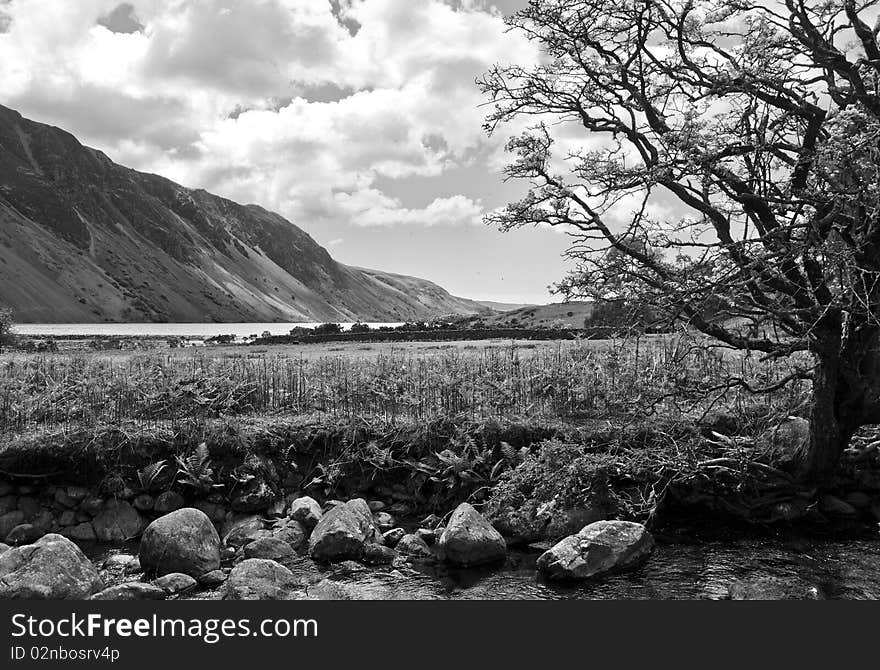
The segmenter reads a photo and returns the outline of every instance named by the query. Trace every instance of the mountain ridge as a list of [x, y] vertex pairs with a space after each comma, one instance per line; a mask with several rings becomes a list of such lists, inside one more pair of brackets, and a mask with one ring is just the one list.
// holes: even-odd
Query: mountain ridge
[[478, 302], [453, 296], [431, 281], [340, 264], [307, 233], [283, 217], [255, 204], [243, 205], [200, 189], [189, 189], [163, 177], [118, 165], [100, 150], [84, 146], [68, 131], [26, 119], [14, 110], [0, 105], [0, 303], [12, 307], [21, 322], [194, 322], [403, 321], [428, 319], [443, 314], [475, 314], [488, 309]]

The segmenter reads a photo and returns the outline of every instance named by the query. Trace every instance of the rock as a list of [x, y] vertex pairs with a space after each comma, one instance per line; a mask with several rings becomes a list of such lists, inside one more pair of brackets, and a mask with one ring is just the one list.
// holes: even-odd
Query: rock
[[381, 541], [381, 535], [375, 526], [367, 503], [362, 499], [357, 499], [336, 506], [324, 515], [314, 529], [309, 541], [309, 551], [312, 558], [320, 562], [337, 562], [349, 559], [360, 559], [365, 543]]
[[412, 558], [423, 559], [434, 559], [434, 555], [429, 547], [422, 538], [414, 534], [405, 534], [397, 544], [395, 550], [401, 555]]
[[395, 528], [387, 531], [383, 534], [383, 544], [391, 548], [395, 547], [402, 537], [406, 536], [406, 531], [402, 528]]
[[79, 501], [68, 495], [67, 489], [59, 488], [55, 490], [53, 499], [61, 508], [72, 509], [78, 506]]
[[397, 524], [393, 516], [385, 512], [381, 512], [375, 515], [375, 522], [380, 531], [384, 532], [393, 528]]
[[446, 560], [457, 565], [468, 566], [485, 564], [503, 560], [506, 556], [506, 544], [500, 533], [475, 509], [468, 503], [462, 503], [457, 507], [441, 537], [438, 544]]
[[148, 494], [142, 494], [137, 496], [136, 496], [133, 502], [133, 507], [139, 511], [144, 512], [152, 511], [154, 508], [155, 502], [153, 497]]
[[653, 537], [641, 524], [623, 521], [598, 521], [587, 526], [578, 533], [563, 539], [538, 558], [536, 567], [549, 578], [561, 580], [579, 580], [614, 572], [622, 571], [636, 567], [647, 559], [655, 545]]
[[298, 521], [291, 519], [283, 519], [276, 524], [275, 528], [272, 529], [272, 537], [282, 540], [288, 544], [294, 551], [298, 551], [302, 549], [306, 546], [309, 534], [305, 527]]
[[165, 491], [158, 496], [155, 501], [153, 506], [153, 510], [158, 513], [164, 515], [182, 508], [186, 504], [183, 496], [173, 491]]
[[387, 505], [383, 502], [378, 500], [368, 501], [368, 505], [372, 513], [377, 513], [383, 511]]
[[824, 513], [835, 516], [856, 516], [859, 512], [851, 505], [836, 497], [829, 494], [821, 495], [819, 502], [819, 509]]
[[98, 540], [91, 522], [84, 522], [75, 526], [69, 527], [62, 530], [61, 533], [65, 537], [82, 542], [94, 542]]
[[217, 569], [204, 574], [198, 578], [198, 582], [201, 586], [208, 587], [215, 587], [225, 582], [228, 576], [227, 573], [220, 569]]
[[269, 559], [283, 564], [284, 563], [295, 558], [296, 554], [293, 548], [284, 540], [274, 537], [268, 537], [259, 539], [244, 546], [243, 554], [246, 559], [258, 558], [263, 559]]
[[20, 496], [18, 499], [18, 509], [25, 514], [25, 520], [30, 520], [42, 511], [42, 506], [38, 500], [31, 496]]
[[0, 516], [0, 538], [4, 539], [12, 529], [26, 521], [25, 515], [21, 510], [16, 510]]
[[91, 600], [121, 601], [162, 600], [166, 599], [166, 592], [161, 588], [155, 585], [141, 582], [129, 582], [122, 584], [110, 587], [91, 596]]
[[140, 543], [139, 556], [142, 567], [146, 572], [160, 576], [175, 572], [197, 577], [220, 567], [220, 540], [216, 530], [206, 515], [198, 510], [191, 508], [183, 508], [154, 520], [145, 530]]
[[11, 530], [7, 535], [5, 539], [9, 545], [18, 546], [27, 544], [31, 544], [46, 534], [44, 530], [32, 524], [20, 524]]
[[288, 513], [289, 517], [299, 522], [309, 529], [313, 529], [318, 523], [322, 516], [322, 511], [320, 505], [312, 498], [307, 496], [298, 498], [291, 503]]
[[4, 543], [0, 542], [0, 554], [2, 554], [7, 551], [11, 548], [10, 546]]
[[195, 588], [198, 582], [191, 575], [180, 573], [169, 573], [154, 580], [153, 584], [169, 594], [177, 594]]
[[871, 497], [866, 493], [862, 491], [853, 491], [845, 496], [845, 502], [858, 509], [866, 509], [870, 507], [871, 503]]
[[438, 536], [437, 532], [434, 530], [423, 528], [418, 528], [414, 534], [423, 540], [428, 546], [435, 544], [437, 540]]
[[52, 511], [44, 509], [31, 519], [30, 523], [45, 534], [51, 531], [58, 529], [57, 521]]
[[103, 568], [109, 570], [117, 570], [124, 573], [132, 573], [140, 571], [140, 562], [137, 556], [126, 554], [114, 554], [106, 559], [103, 564]]
[[4, 481], [0, 481], [0, 497], [6, 496], [10, 494], [14, 491], [14, 487], [11, 483]]
[[58, 518], [58, 522], [60, 526], [65, 527], [72, 526], [76, 524], [76, 512], [73, 510], [66, 510], [60, 514]]
[[231, 506], [233, 511], [241, 513], [255, 512], [267, 509], [277, 497], [275, 492], [272, 488], [266, 481], [257, 479], [252, 481], [243, 491], [239, 492], [232, 501]]
[[267, 537], [271, 536], [271, 532], [267, 531], [263, 520], [260, 516], [253, 515], [234, 519], [230, 524], [224, 526], [224, 543], [229, 546], [236, 547], [241, 547], [262, 537]]
[[809, 583], [797, 577], [785, 578], [774, 576], [758, 576], [740, 580], [730, 585], [729, 592], [731, 600], [824, 600], [825, 596], [819, 587]]
[[793, 521], [803, 517], [806, 513], [810, 504], [807, 500], [800, 498], [792, 498], [794, 499], [779, 502], [772, 507], [769, 519], [771, 521]]
[[255, 558], [244, 560], [233, 568], [229, 575], [224, 587], [224, 600], [295, 600], [301, 591], [299, 582], [291, 571], [273, 560]]
[[387, 509], [388, 512], [399, 516], [400, 517], [406, 517], [412, 513], [412, 509], [408, 504], [401, 502], [396, 502]]
[[106, 542], [118, 542], [127, 540], [138, 536], [143, 529], [144, 523], [139, 513], [127, 501], [119, 500], [111, 500], [105, 505], [103, 510], [93, 519], [92, 525], [98, 540]]
[[441, 522], [441, 518], [434, 514], [430, 514], [421, 521], [419, 525], [423, 528], [436, 529]]
[[79, 509], [91, 516], [95, 516], [100, 513], [104, 506], [104, 501], [102, 498], [95, 496], [89, 496], [80, 503]]
[[10, 549], [0, 555], [0, 599], [66, 600], [87, 598], [103, 587], [99, 573], [95, 567], [73, 542], [59, 535], [52, 534], [44, 536], [32, 544]]
[[397, 556], [397, 552], [389, 547], [373, 543], [368, 543], [364, 548], [362, 560], [366, 565], [384, 565], [391, 564]]

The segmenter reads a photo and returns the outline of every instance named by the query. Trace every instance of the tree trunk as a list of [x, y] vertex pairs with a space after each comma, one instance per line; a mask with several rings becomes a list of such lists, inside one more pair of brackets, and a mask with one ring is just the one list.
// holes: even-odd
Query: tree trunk
[[862, 425], [880, 423], [880, 350], [873, 339], [869, 342], [853, 343], [848, 347], [827, 355], [817, 354], [817, 364], [814, 372], [810, 421], [810, 440], [802, 459], [801, 475], [803, 479], [817, 485], [827, 484], [835, 472], [841, 456], [855, 433]]

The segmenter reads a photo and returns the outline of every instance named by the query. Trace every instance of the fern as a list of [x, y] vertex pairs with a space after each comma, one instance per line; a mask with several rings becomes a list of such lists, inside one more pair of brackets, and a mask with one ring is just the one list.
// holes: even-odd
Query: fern
[[165, 469], [167, 465], [164, 459], [147, 465], [143, 468], [138, 470], [137, 475], [142, 491], [151, 491], [156, 484], [158, 478]]
[[202, 442], [187, 458], [177, 457], [178, 466], [178, 473], [181, 477], [181, 483], [201, 491], [207, 491], [214, 487], [213, 470], [210, 464], [210, 457], [207, 444]]

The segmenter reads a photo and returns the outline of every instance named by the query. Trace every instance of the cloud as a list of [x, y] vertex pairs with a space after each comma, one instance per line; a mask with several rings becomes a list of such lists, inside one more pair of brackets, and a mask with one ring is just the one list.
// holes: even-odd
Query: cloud
[[373, 226], [457, 226], [478, 222], [484, 205], [478, 200], [454, 194], [404, 204], [382, 192], [377, 183], [414, 177], [439, 178], [502, 145], [504, 138], [486, 139], [481, 127], [485, 112], [474, 79], [496, 62], [538, 60], [532, 43], [505, 31], [498, 2], [422, 0], [255, 0], [251, 2], [204, 0], [15, 0], [0, 9], [0, 98], [27, 116], [65, 127], [86, 142], [105, 150], [114, 160], [245, 202], [256, 202], [302, 223], [318, 226], [327, 221]]

